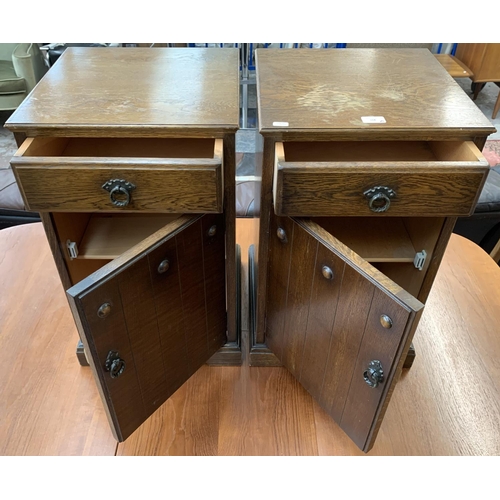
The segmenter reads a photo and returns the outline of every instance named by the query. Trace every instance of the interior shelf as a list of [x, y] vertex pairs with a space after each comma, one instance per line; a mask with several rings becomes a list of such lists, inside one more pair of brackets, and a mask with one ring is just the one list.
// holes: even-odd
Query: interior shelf
[[314, 221], [368, 262], [380, 262], [413, 263], [416, 252], [402, 218], [369, 217], [369, 218], [338, 217], [334, 218], [313, 218]]
[[78, 249], [78, 259], [114, 259], [155, 232], [174, 220], [180, 217], [181, 214], [92, 214]]

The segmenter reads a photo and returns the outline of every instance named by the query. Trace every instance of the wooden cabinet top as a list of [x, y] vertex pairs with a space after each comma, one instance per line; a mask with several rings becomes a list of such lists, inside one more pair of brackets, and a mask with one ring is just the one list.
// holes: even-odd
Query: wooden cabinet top
[[239, 122], [239, 62], [237, 49], [170, 48], [68, 48], [37, 86], [13, 114], [6, 124], [7, 128], [32, 134], [61, 135], [71, 133], [75, 135], [157, 135], [174, 130], [181, 130], [204, 134], [237, 130]]
[[[257, 69], [259, 126], [262, 134], [283, 134], [287, 133], [348, 134], [352, 136], [398, 137], [404, 134], [431, 134], [438, 136], [467, 135], [484, 136], [496, 131], [489, 121], [427, 49], [260, 49], [256, 51]], [[383, 117], [386, 123], [368, 123], [380, 119], [362, 117]]]

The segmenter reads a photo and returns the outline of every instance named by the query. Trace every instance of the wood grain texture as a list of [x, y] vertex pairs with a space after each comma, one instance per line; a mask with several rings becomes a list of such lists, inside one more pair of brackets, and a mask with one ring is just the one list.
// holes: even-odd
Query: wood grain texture
[[[68, 238], [78, 243], [78, 259], [113, 259], [119, 256], [180, 216], [180, 214], [120, 214], [96, 213], [92, 214], [78, 213], [61, 213], [71, 222], [78, 220], [78, 216], [90, 216], [83, 235], [76, 239]], [[53, 216], [57, 218], [59, 213], [55, 212]], [[67, 239], [63, 238], [60, 240], [64, 243]]]
[[[498, 333], [500, 291], [498, 287], [499, 269], [489, 256], [473, 243], [457, 235], [452, 235], [414, 340], [418, 355], [411, 370], [403, 374], [398, 383], [371, 455], [500, 455], [500, 436], [498, 424], [500, 417], [498, 360], [500, 356]], [[77, 337], [73, 320], [61, 287], [41, 224], [31, 224], [0, 231], [0, 381], [0, 454], [5, 455], [114, 455], [116, 443], [111, 436], [90, 370], [80, 367], [73, 356]], [[359, 455], [363, 454], [285, 368], [249, 368], [246, 361], [241, 369], [203, 367], [125, 442], [118, 445], [118, 455], [183, 455], [203, 454], [236, 455], [275, 455], [282, 454]], [[36, 368], [38, 376], [33, 378], [33, 371], [23, 369], [27, 365]]]
[[[289, 259], [284, 258], [277, 270], [278, 276], [271, 272], [268, 278], [269, 295], [273, 296], [276, 290], [281, 297], [285, 289], [285, 297], [279, 300], [277, 311], [273, 310], [274, 303], [268, 304], [267, 317], [272, 330], [271, 338], [277, 337], [280, 350], [275, 353], [282, 363], [305, 387], [361, 449], [368, 451], [375, 441], [377, 424], [383, 417], [400, 359], [404, 359], [407, 351], [401, 352], [407, 338], [415, 329], [415, 313], [423, 308], [421, 304], [329, 235], [315, 223], [301, 221], [294, 226], [289, 241], [276, 243], [272, 239], [271, 256], [277, 245], [289, 246]], [[371, 360], [380, 360], [384, 370], [384, 381], [376, 388], [369, 387], [362, 376]], [[390, 329], [383, 328], [379, 320], [383, 314], [389, 315], [393, 323]], [[330, 267], [333, 279], [324, 279], [323, 266]], [[357, 317], [353, 322], [350, 311], [353, 306]], [[407, 303], [399, 301], [397, 297], [406, 297]], [[338, 309], [339, 313], [338, 322], [335, 315]], [[287, 280], [286, 286], [281, 282]]]
[[455, 57], [471, 68], [474, 74], [472, 78], [474, 82], [500, 81], [500, 43], [459, 43], [457, 49]]
[[456, 57], [450, 54], [434, 54], [438, 62], [442, 65], [449, 75], [455, 78], [473, 77], [473, 72], [461, 61]]
[[[395, 302], [388, 300], [387, 296], [380, 290], [374, 290], [373, 299], [367, 317], [364, 332], [350, 382], [349, 390], [340, 422], [340, 426], [363, 451], [369, 451], [374, 444], [378, 431], [377, 422], [382, 421], [392, 393], [391, 389], [395, 386], [400, 372], [398, 368], [399, 364], [404, 362], [407, 350], [402, 349], [406, 342], [409, 335], [415, 331], [416, 321], [416, 313], [408, 310]], [[380, 361], [384, 372], [384, 380], [376, 387], [369, 387], [364, 380], [364, 373], [372, 359]], [[392, 327], [388, 330], [381, 326], [380, 319], [384, 313], [392, 319]]]
[[391, 216], [415, 216], [470, 215], [474, 210], [478, 195], [485, 181], [488, 170], [488, 166], [469, 167], [457, 165], [453, 167], [441, 166], [421, 166], [400, 164], [396, 165], [355, 165], [349, 164], [324, 167], [319, 164], [284, 164], [279, 165], [277, 183], [278, 181], [275, 209], [277, 215], [300, 216], [381, 216], [369, 208], [369, 200], [362, 194], [369, 189], [379, 186], [385, 186], [395, 191], [396, 195], [390, 202], [390, 206], [384, 214]]
[[[157, 211], [176, 213], [215, 213], [222, 212], [223, 197], [222, 192], [221, 165], [212, 160], [212, 165], [198, 166], [181, 165], [173, 167], [166, 165], [155, 167], [153, 161], [143, 160], [142, 165], [120, 164], [113, 167], [108, 164], [97, 165], [85, 160], [80, 164], [68, 164], [60, 167], [22, 166], [15, 161], [11, 162], [23, 191], [23, 198], [29, 210], [44, 211]], [[110, 199], [110, 193], [101, 187], [110, 179], [123, 179], [137, 186], [131, 192], [129, 204], [123, 208], [115, 206]]]
[[[340, 423], [360, 346], [366, 326], [366, 313], [370, 308], [375, 290], [373, 286], [350, 266], [345, 266], [339, 292], [342, 298], [336, 306], [336, 310], [331, 323], [322, 331], [318, 331], [318, 336], [322, 335], [322, 344], [328, 343], [326, 350], [327, 357], [322, 366], [324, 374], [319, 386], [318, 402], [331, 416], [336, 422]], [[311, 366], [309, 370], [316, 370]], [[318, 383], [314, 389], [318, 390]], [[358, 313], [363, 310], [365, 314]]]
[[362, 258], [369, 262], [408, 262], [413, 263], [416, 254], [416, 250], [405, 227], [406, 218], [389, 218], [385, 217], [371, 218], [358, 217], [354, 218], [346, 217], [321, 217], [313, 220], [344, 244], [350, 248]]
[[[266, 305], [266, 310], [269, 309], [273, 313], [266, 316], [266, 344], [279, 360], [281, 359], [283, 350], [284, 340], [284, 325], [287, 312], [287, 303], [291, 264], [290, 264], [292, 244], [294, 233], [294, 226], [293, 221], [289, 218], [281, 218], [273, 216], [271, 218], [269, 255], [268, 268], [268, 301]], [[284, 231], [286, 240], [282, 241], [278, 237], [276, 232], [280, 229]]]
[[[117, 259], [122, 261], [122, 267], [112, 262], [67, 291], [71, 306], [115, 436], [119, 441], [123, 441], [146, 419], [225, 342], [226, 324], [224, 256], [224, 234], [222, 230], [211, 237], [200, 217], [185, 217], [172, 222], [146, 240], [149, 244], [141, 243]], [[161, 302], [157, 295], [159, 291], [157, 279], [159, 260], [172, 260], [172, 267], [162, 274], [168, 290], [179, 293], [170, 304]], [[109, 351], [117, 351], [126, 364], [125, 371], [118, 377], [112, 379], [104, 367]], [[107, 302], [111, 307], [111, 313], [103, 318], [97, 315], [98, 308]], [[222, 216], [215, 216], [206, 222], [223, 227]], [[204, 253], [212, 267], [205, 275]], [[169, 322], [165, 321], [165, 307], [173, 308], [168, 315]]]
[[159, 48], [153, 51], [145, 48], [69, 48], [50, 70], [30, 95], [8, 120], [7, 127], [13, 130], [42, 132], [46, 135], [54, 135], [49, 131], [61, 129], [66, 136], [69, 131], [89, 136], [112, 136], [128, 130], [135, 134], [161, 136], [164, 130], [183, 128], [210, 131], [237, 130], [239, 122], [238, 49]]
[[42, 225], [37, 223], [0, 230], [0, 455], [114, 455], [117, 444], [109, 431], [104, 411], [89, 369], [81, 368], [74, 355], [78, 336]]
[[264, 138], [262, 175], [259, 220], [259, 235], [258, 246], [256, 250], [256, 285], [257, 289], [256, 306], [256, 323], [253, 344], [265, 344], [265, 322], [267, 302], [267, 282], [270, 221], [270, 217], [272, 212], [273, 186], [273, 168], [275, 156], [275, 140], [268, 138]]
[[[487, 135], [494, 131], [490, 123], [429, 51], [422, 49], [346, 49], [341, 51], [277, 50], [256, 50], [259, 126], [261, 133], [266, 134], [307, 131], [311, 134], [322, 132], [346, 134], [353, 136], [374, 133], [401, 138], [401, 132], [408, 138], [415, 132], [453, 130], [461, 129], [464, 136], [474, 130], [477, 135]], [[384, 116], [386, 123], [378, 124], [364, 124], [360, 118], [364, 116]], [[273, 126], [273, 122], [288, 122], [288, 127]]]
[[423, 305], [406, 291], [398, 285], [378, 271], [375, 267], [368, 263], [318, 224], [308, 219], [296, 218], [294, 222], [333, 253], [339, 257], [370, 281], [378, 287], [385, 290], [396, 298], [410, 310], [420, 310]]

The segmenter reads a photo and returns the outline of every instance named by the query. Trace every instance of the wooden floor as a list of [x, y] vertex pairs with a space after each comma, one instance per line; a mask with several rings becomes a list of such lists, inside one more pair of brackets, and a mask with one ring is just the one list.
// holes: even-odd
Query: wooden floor
[[[77, 333], [40, 223], [0, 231], [0, 455], [358, 455], [362, 454], [284, 368], [250, 368], [246, 362], [242, 367], [203, 367], [154, 415], [124, 443], [117, 445], [111, 435], [89, 368], [80, 368], [74, 355]], [[453, 235], [415, 337], [417, 357], [412, 369], [404, 374], [397, 387], [375, 446], [369, 455], [500, 455], [500, 270], [488, 255], [471, 242]], [[238, 219], [237, 232], [244, 262], [244, 284], [247, 251], [253, 231], [251, 219]]]

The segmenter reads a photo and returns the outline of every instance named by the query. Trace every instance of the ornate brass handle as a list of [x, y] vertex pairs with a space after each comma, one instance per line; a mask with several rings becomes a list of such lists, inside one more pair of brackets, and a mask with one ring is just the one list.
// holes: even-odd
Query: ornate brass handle
[[118, 351], [109, 351], [105, 364], [106, 371], [110, 373], [111, 378], [116, 378], [120, 376], [124, 372], [126, 364], [124, 360], [119, 357]]
[[116, 206], [121, 207], [125, 207], [130, 203], [131, 195], [131, 191], [137, 187], [135, 185], [129, 182], [122, 179], [111, 179], [102, 185], [103, 189], [109, 192], [110, 201]]
[[391, 199], [396, 196], [396, 192], [392, 189], [388, 187], [384, 186], [376, 186], [368, 190], [363, 193], [368, 200], [368, 204], [371, 211], [378, 213], [384, 212], [388, 210], [391, 203]]
[[369, 364], [367, 369], [363, 375], [365, 381], [370, 387], [375, 388], [384, 380], [384, 374], [382, 365], [380, 361], [376, 360], [372, 360]]

